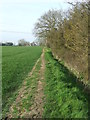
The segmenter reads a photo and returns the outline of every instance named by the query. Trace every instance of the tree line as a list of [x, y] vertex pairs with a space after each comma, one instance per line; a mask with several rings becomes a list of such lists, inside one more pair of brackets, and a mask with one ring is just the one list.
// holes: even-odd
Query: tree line
[[23, 39], [19, 39], [21, 40], [18, 40], [18, 44], [16, 45], [12, 42], [3, 42], [5, 43], [1, 42], [0, 41], [0, 46], [39, 46], [39, 43], [37, 41], [29, 42]]
[[89, 84], [88, 71], [88, 20], [89, 12], [88, 8], [89, 6], [88, 2], [78, 2], [74, 4], [72, 3], [67, 3], [72, 5], [72, 9], [70, 9], [66, 12], [62, 12], [61, 10], [53, 10], [55, 9], [50, 10], [41, 16], [36, 23], [34, 29], [34, 33], [35, 35], [38, 39], [41, 45], [45, 45], [48, 47], [50, 47], [53, 55], [56, 59], [64, 61], [66, 66], [74, 72], [80, 79], [84, 81], [85, 84]]

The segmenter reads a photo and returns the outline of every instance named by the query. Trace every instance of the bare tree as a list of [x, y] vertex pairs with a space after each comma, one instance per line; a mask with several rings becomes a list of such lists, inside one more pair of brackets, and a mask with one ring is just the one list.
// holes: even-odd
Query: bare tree
[[42, 38], [42, 41], [45, 41], [45, 43], [48, 38], [49, 36], [50, 38], [50, 33], [52, 29], [58, 30], [56, 29], [58, 29], [60, 24], [62, 20], [62, 16], [61, 11], [57, 10], [52, 10], [54, 9], [50, 10], [38, 19], [38, 22], [35, 24], [34, 31], [35, 36], [39, 38], [41, 40]]
[[31, 46], [29, 45], [31, 44], [23, 39], [22, 39], [18, 41], [18, 45], [21, 46]]

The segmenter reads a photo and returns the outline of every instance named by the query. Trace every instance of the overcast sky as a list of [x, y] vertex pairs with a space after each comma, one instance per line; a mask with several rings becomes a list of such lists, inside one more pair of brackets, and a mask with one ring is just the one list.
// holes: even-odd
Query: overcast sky
[[38, 18], [50, 9], [58, 9], [56, 10], [61, 9], [66, 10], [70, 7], [72, 6], [68, 4], [67, 5], [67, 1], [75, 1], [73, 0], [0, 0], [0, 42], [4, 42], [8, 41], [9, 43], [9, 41], [15, 43], [13, 44], [17, 44], [18, 40], [20, 39], [24, 39], [30, 42], [34, 41], [35, 39], [34, 35], [32, 33], [33, 27], [34, 29], [34, 24], [36, 23]]

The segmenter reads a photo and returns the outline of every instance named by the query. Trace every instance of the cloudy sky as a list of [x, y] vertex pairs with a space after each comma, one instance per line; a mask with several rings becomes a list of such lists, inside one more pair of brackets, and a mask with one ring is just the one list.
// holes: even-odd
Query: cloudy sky
[[24, 39], [30, 42], [34, 41], [35, 39], [34, 35], [32, 33], [33, 27], [34, 29], [34, 24], [36, 23], [38, 18], [50, 9], [63, 9], [64, 11], [68, 9], [70, 7], [71, 7], [68, 3], [67, 5], [67, 1], [75, 1], [73, 0], [0, 0], [0, 42], [4, 42], [9, 41], [15, 43], [13, 44], [17, 44], [18, 40], [20, 39]]

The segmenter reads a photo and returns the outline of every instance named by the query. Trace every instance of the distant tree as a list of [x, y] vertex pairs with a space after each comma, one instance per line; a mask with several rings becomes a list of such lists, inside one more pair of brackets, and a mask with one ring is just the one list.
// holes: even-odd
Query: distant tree
[[13, 46], [13, 43], [11, 42], [6, 42], [5, 45], [8, 46]]
[[22, 39], [18, 41], [18, 45], [20, 46], [24, 46], [26, 42], [24, 39]]
[[11, 42], [8, 42], [4, 43], [0, 43], [0, 46], [13, 46], [13, 43]]
[[6, 46], [6, 44], [4, 43], [2, 43], [2, 46]]
[[18, 45], [21, 46], [31, 46], [29, 45], [31, 44], [23, 39], [22, 39], [18, 41]]
[[34, 41], [33, 43], [32, 41], [31, 46], [37, 46], [37, 45]]

